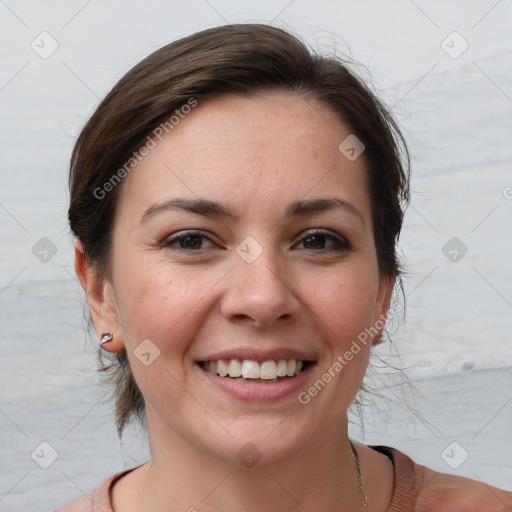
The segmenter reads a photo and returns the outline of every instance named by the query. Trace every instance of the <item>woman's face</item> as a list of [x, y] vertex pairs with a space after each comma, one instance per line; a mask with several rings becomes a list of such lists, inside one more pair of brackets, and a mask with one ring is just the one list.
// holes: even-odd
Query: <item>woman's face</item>
[[[201, 102], [166, 136], [123, 181], [113, 236], [111, 290], [103, 306], [115, 312], [108, 327], [125, 344], [134, 376], [145, 398], [151, 441], [174, 439], [200, 449], [203, 453], [235, 461], [255, 450], [267, 461], [282, 459], [315, 442], [333, 435], [359, 388], [367, 366], [372, 339], [363, 344], [361, 333], [380, 322], [385, 314], [392, 283], [391, 278], [379, 278], [364, 157], [349, 160], [337, 147], [352, 133], [326, 106], [289, 93], [271, 93], [259, 98], [224, 97]], [[302, 360], [305, 370], [298, 375], [275, 378], [275, 370], [293, 373], [294, 360]], [[234, 376], [238, 367], [250, 378], [244, 379], [216, 375], [210, 371], [221, 372], [225, 363]]]

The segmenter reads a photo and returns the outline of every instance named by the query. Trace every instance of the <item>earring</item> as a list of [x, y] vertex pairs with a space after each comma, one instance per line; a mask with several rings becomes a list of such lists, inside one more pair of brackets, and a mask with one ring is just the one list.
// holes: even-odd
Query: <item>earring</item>
[[102, 336], [100, 343], [100, 347], [103, 348], [103, 344], [109, 342], [113, 340], [113, 336], [112, 333], [104, 333]]

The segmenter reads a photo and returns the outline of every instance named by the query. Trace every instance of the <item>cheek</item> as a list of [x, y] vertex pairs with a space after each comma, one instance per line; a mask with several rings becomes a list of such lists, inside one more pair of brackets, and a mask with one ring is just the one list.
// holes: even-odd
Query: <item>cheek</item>
[[162, 331], [170, 329], [186, 306], [185, 302], [187, 295], [186, 290], [171, 272], [162, 268], [157, 262], [150, 264], [148, 258], [140, 257], [118, 263], [115, 276], [116, 301], [120, 318], [120, 322], [126, 333], [125, 343], [129, 346], [135, 343], [142, 338], [149, 338], [159, 345]]
[[[123, 267], [119, 267], [118, 296], [119, 313], [121, 322], [125, 332], [125, 343], [128, 349], [134, 350], [143, 339], [150, 339], [164, 355], [174, 356], [167, 362], [181, 361], [181, 355], [187, 348], [201, 326], [200, 316], [202, 300], [209, 289], [213, 286], [215, 279], [209, 279], [206, 275], [172, 268], [167, 261], [159, 261], [142, 255]], [[127, 277], [121, 281], [121, 274]]]
[[363, 330], [371, 325], [375, 306], [377, 282], [370, 267], [349, 269], [328, 275], [322, 282], [315, 284], [314, 309], [319, 313], [326, 326], [332, 329], [331, 338], [334, 334], [338, 343], [346, 343], [348, 337], [356, 336]]
[[[121, 282], [121, 270], [119, 266], [118, 294], [119, 298], [118, 307], [121, 327], [130, 364], [134, 377], [146, 400], [152, 401], [155, 397], [155, 393], [164, 395], [171, 402], [179, 400], [180, 386], [176, 385], [176, 380], [183, 380], [184, 369], [183, 364], [184, 355], [197, 330], [193, 319], [193, 307], [196, 296], [202, 288], [198, 282], [180, 277], [179, 273], [165, 269], [157, 262], [147, 266], [144, 258], [140, 258], [138, 262], [134, 261], [131, 269], [128, 264], [122, 269], [124, 278]], [[150, 354], [145, 358], [146, 353]]]
[[302, 398], [310, 401], [320, 410], [327, 411], [333, 423], [347, 410], [357, 394], [367, 369], [372, 343], [368, 330], [372, 326], [376, 286], [371, 276], [372, 272], [367, 267], [365, 275], [360, 272], [341, 272], [319, 283], [315, 298], [314, 312], [320, 321], [321, 335], [325, 341], [327, 356], [318, 369], [317, 379], [310, 388], [305, 389]]

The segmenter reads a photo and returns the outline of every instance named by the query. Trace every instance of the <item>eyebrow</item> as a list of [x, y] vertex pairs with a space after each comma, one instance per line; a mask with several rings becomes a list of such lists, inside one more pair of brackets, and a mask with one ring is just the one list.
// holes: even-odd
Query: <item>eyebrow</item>
[[[211, 200], [200, 198], [174, 198], [163, 202], [154, 204], [145, 210], [141, 218], [140, 223], [144, 223], [157, 214], [166, 211], [179, 208], [189, 212], [209, 217], [213, 217], [231, 219], [237, 219], [241, 216], [236, 214], [231, 207], [222, 204]], [[337, 198], [318, 198], [320, 199], [302, 200], [294, 202], [289, 205], [285, 214], [285, 219], [292, 217], [316, 214], [335, 209], [342, 209], [358, 217], [366, 229], [364, 217], [356, 207], [351, 203], [343, 199]]]

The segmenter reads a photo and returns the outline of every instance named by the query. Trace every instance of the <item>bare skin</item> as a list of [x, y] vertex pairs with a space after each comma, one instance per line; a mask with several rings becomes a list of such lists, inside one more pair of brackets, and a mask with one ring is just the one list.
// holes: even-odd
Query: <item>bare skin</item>
[[[86, 291], [97, 333], [114, 332], [114, 340], [106, 346], [113, 352], [126, 348], [134, 376], [145, 398], [152, 460], [124, 477], [112, 489], [115, 512], [196, 510], [213, 512], [238, 509], [244, 512], [318, 510], [327, 511], [362, 510], [362, 496], [348, 439], [346, 413], [362, 382], [371, 348], [378, 338], [370, 339], [307, 404], [299, 402], [297, 393], [307, 391], [351, 346], [361, 332], [381, 321], [388, 308], [394, 278], [379, 273], [373, 235], [371, 205], [366, 179], [364, 155], [350, 162], [337, 147], [351, 132], [329, 108], [288, 93], [272, 93], [256, 98], [225, 97], [201, 102], [123, 181], [114, 227], [111, 274], [103, 279], [86, 263], [77, 244], [75, 269]], [[222, 390], [197, 363], [222, 350], [296, 350], [312, 363], [298, 389], [276, 400], [242, 399]], [[393, 487], [393, 466], [387, 457], [356, 442], [370, 512], [387, 512]], [[239, 217], [225, 218], [198, 214], [178, 208], [153, 207], [174, 198], [209, 199], [232, 209]], [[285, 218], [287, 207], [295, 201], [336, 198], [353, 205]], [[160, 353], [149, 365], [142, 364], [136, 353], [143, 340]], [[262, 250], [250, 264], [236, 251], [248, 237], [257, 242], [249, 251]], [[241, 461], [239, 453], [250, 442], [261, 457], [251, 468]], [[274, 386], [263, 382], [252, 386]]]

